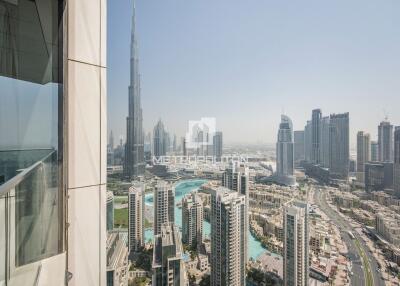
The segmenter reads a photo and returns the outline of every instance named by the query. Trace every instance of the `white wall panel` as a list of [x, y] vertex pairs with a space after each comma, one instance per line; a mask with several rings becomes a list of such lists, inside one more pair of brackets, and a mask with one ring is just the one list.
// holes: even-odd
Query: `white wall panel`
[[68, 202], [69, 206], [68, 221], [70, 225], [68, 229], [68, 268], [73, 276], [68, 285], [77, 286], [83, 285], [88, 286], [99, 286], [102, 273], [100, 273], [100, 259], [102, 255], [100, 246], [102, 245], [100, 237], [102, 236], [101, 232], [100, 221], [102, 207], [100, 207], [101, 197], [100, 186], [95, 186], [83, 188], [68, 190], [69, 197]]
[[68, 66], [69, 70], [68, 75], [68, 163], [68, 180], [69, 188], [75, 188], [100, 184], [100, 132], [101, 128], [100, 115], [100, 68], [95, 66], [69, 61]]
[[[70, 59], [95, 65], [100, 65], [100, 52], [101, 30], [101, 15], [100, 4], [102, 0], [68, 0], [68, 59]], [[103, 20], [104, 26], [106, 25], [106, 20]]]

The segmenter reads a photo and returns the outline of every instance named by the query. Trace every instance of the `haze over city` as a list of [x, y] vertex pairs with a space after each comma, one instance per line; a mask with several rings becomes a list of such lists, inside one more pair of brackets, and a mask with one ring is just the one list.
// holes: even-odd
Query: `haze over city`
[[[161, 117], [170, 132], [182, 137], [186, 131], [188, 120], [194, 120], [207, 116], [217, 117], [217, 129], [223, 130], [225, 143], [274, 143], [282, 111], [292, 118], [295, 130], [302, 129], [311, 116], [311, 109], [320, 108], [324, 114], [350, 112], [350, 144], [355, 147], [355, 134], [357, 130], [366, 130], [374, 138], [377, 134], [377, 124], [388, 115], [390, 121], [400, 122], [400, 114], [395, 109], [400, 103], [400, 60], [398, 56], [400, 41], [398, 30], [400, 19], [397, 15], [400, 5], [399, 1], [336, 1], [327, 3], [318, 1], [297, 2], [289, 4], [275, 1], [239, 1], [136, 1], [139, 47], [144, 128], [146, 132], [152, 131], [157, 120]], [[116, 137], [126, 136], [125, 118], [127, 114], [127, 97], [129, 81], [129, 49], [131, 10], [131, 1], [119, 1], [108, 7], [108, 28], [109, 32], [108, 51], [109, 130], [113, 130]]]

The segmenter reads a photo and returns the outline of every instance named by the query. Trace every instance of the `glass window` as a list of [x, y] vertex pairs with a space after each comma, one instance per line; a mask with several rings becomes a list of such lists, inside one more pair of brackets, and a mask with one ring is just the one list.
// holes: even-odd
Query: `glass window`
[[[62, 160], [63, 142], [62, 138], [63, 108], [63, 44], [62, 14], [64, 7], [63, 1], [47, 0], [30, 1], [26, 0], [0, 0], [0, 197], [15, 196], [15, 199], [8, 201], [15, 210], [10, 221], [10, 226], [15, 232], [15, 240], [9, 242], [14, 245], [15, 253], [9, 253], [15, 257], [15, 267], [27, 264], [58, 253], [62, 250], [63, 233], [62, 228]], [[16, 192], [9, 192], [12, 188]]]

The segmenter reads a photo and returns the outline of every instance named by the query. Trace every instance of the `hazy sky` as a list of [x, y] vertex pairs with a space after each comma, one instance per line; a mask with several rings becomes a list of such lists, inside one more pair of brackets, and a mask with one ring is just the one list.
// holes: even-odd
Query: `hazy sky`
[[[136, 8], [142, 80], [142, 99], [145, 131], [151, 131], [158, 118], [162, 118], [168, 130], [180, 136], [186, 132], [188, 121], [208, 116], [217, 118], [217, 128], [224, 132], [224, 142], [239, 143], [275, 142], [281, 111], [293, 119], [294, 129], [302, 129], [309, 118], [313, 108], [321, 108], [324, 114], [350, 112], [351, 141], [354, 145], [357, 130], [369, 131], [374, 139], [377, 133], [377, 126], [386, 112], [393, 124], [400, 125], [400, 0], [357, 0], [314, 1], [300, 0], [288, 1], [264, 0], [136, 0]], [[125, 126], [127, 111], [129, 76], [129, 51], [132, 2], [127, 0], [109, 0], [108, 11], [108, 91], [109, 127], [118, 139], [120, 135], [126, 136]]]

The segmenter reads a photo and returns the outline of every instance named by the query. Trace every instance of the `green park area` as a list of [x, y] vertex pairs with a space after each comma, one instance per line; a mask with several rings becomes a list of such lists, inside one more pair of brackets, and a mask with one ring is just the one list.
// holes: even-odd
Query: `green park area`
[[[114, 209], [114, 227], [117, 228], [121, 227], [122, 228], [128, 228], [128, 208], [124, 208], [120, 209]], [[146, 219], [145, 218], [144, 225], [145, 228], [152, 227], [152, 223]]]

